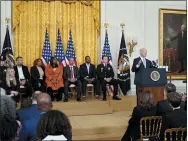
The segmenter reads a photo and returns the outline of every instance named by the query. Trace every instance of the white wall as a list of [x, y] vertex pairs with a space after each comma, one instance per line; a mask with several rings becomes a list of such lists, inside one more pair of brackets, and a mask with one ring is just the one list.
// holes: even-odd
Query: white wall
[[[3, 46], [3, 45], [6, 32], [6, 24], [7, 26], [5, 19], [7, 18], [11, 18], [11, 1], [1, 1], [1, 50]], [[9, 31], [11, 35], [11, 21], [9, 24]], [[11, 39], [12, 41], [12, 38]]]
[[[104, 43], [104, 29], [105, 31], [104, 24], [105, 22], [109, 23], [108, 34], [109, 32], [109, 38], [111, 49], [113, 56], [114, 70], [116, 70], [117, 59], [118, 55], [121, 37], [121, 29], [120, 24], [123, 23], [125, 24], [125, 36], [128, 35], [137, 35], [138, 37], [138, 44], [130, 59], [131, 63], [132, 62], [134, 58], [139, 56], [139, 49], [143, 47], [147, 48], [148, 52], [148, 57], [150, 60], [154, 60], [158, 59], [159, 55], [158, 48], [159, 47], [158, 40], [158, 34], [159, 28], [158, 30], [159, 18], [159, 9], [161, 8], [180, 9], [186, 9], [186, 1], [102, 1], [101, 4], [101, 51]], [[177, 90], [183, 92], [187, 91], [186, 90], [186, 85], [182, 83], [182, 81], [175, 80], [171, 83], [173, 83], [177, 86]], [[132, 90], [131, 90], [130, 94], [135, 94], [135, 87], [133, 83], [134, 81], [134, 73], [131, 73]]]

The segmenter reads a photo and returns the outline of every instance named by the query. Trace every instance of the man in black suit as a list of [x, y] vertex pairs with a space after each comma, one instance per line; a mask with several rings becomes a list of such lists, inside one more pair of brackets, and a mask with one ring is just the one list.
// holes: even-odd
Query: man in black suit
[[4, 89], [6, 88], [6, 82], [5, 84], [6, 80], [6, 71], [7, 67], [5, 66], [5, 62], [6, 58], [4, 56], [0, 56], [0, 87]]
[[179, 73], [180, 73], [186, 70], [186, 68], [184, 64], [188, 64], [186, 63], [187, 61], [187, 31], [184, 29], [186, 29], [184, 24], [183, 26], [182, 24], [181, 28], [181, 32], [180, 32], [175, 36], [170, 39], [170, 41], [172, 41], [176, 39], [178, 39], [177, 43], [178, 41], [177, 49], [178, 61], [180, 61], [181, 67], [179, 71]]
[[[166, 130], [167, 129], [174, 128], [187, 127], [187, 115], [186, 111], [180, 109], [181, 100], [181, 96], [176, 92], [172, 92], [168, 94], [167, 97], [169, 104], [172, 106], [173, 110], [174, 111], [166, 113], [163, 117], [162, 115], [162, 125], [161, 129], [160, 138], [162, 140], [164, 140], [164, 133]], [[176, 138], [172, 139], [175, 140], [175, 139]], [[184, 137], [183, 141], [185, 139]], [[179, 138], [178, 140], [180, 140]]]
[[108, 58], [107, 56], [103, 56], [102, 59], [103, 59], [102, 61], [103, 63], [98, 65], [97, 68], [97, 74], [99, 82], [102, 88], [103, 94], [103, 101], [106, 101], [106, 84], [113, 85], [114, 89], [114, 93], [113, 98], [115, 100], [122, 100], [117, 96], [118, 92], [118, 82], [115, 78], [114, 80], [114, 72], [112, 67], [109, 63], [108, 65]]
[[91, 61], [89, 56], [86, 56], [85, 59], [85, 63], [81, 65], [80, 66], [80, 76], [82, 83], [82, 91], [83, 99], [81, 100], [86, 100], [86, 92], [87, 84], [93, 84], [94, 86], [94, 88], [97, 96], [99, 94], [99, 90], [98, 85], [96, 78], [96, 72], [95, 65], [91, 64]]
[[[173, 109], [169, 104], [168, 100], [166, 99], [164, 100], [159, 101], [156, 105], [157, 109], [157, 116], [161, 116], [167, 113], [168, 112], [172, 112], [173, 110]], [[164, 97], [165, 97], [169, 94], [167, 93], [176, 92], [176, 86], [174, 84], [170, 83], [168, 83], [165, 87], [164, 93]], [[184, 107], [185, 107], [185, 103], [186, 102], [182, 101], [181, 102], [180, 108], [183, 110], [185, 110]]]
[[30, 97], [32, 96], [32, 87], [30, 79], [30, 74], [28, 68], [28, 67], [23, 65], [23, 58], [19, 56], [19, 57], [16, 58], [17, 65], [15, 66], [14, 67], [15, 72], [15, 76], [17, 83], [17, 85], [20, 85], [21, 81], [26, 81], [25, 85], [29, 90], [27, 91], [31, 92], [27, 95]]
[[[147, 59], [146, 58], [147, 54], [147, 50], [145, 48], [141, 48], [143, 49], [140, 49], [140, 57], [134, 59], [132, 67], [132, 72], [135, 72], [135, 76], [137, 72], [138, 73], [141, 69], [152, 68], [153, 68], [153, 65], [151, 61]], [[136, 85], [136, 94], [138, 94], [138, 90]], [[138, 95], [137, 97], [137, 106], [138, 104]]]
[[74, 62], [74, 58], [70, 58], [69, 61], [69, 66], [67, 66], [65, 67], [63, 72], [64, 84], [64, 93], [65, 95], [64, 102], [68, 102], [68, 88], [71, 84], [75, 84], [77, 88], [77, 101], [81, 101], [81, 83], [79, 79], [80, 79], [80, 76], [78, 68], [79, 67], [73, 66]]

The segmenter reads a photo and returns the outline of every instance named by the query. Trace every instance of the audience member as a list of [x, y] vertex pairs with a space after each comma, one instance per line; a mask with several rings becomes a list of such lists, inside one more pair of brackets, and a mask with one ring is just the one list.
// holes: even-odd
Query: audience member
[[170, 92], [172, 93], [168, 93], [167, 98], [168, 101], [173, 110], [172, 112], [169, 112], [162, 116], [162, 125], [161, 129], [160, 138], [162, 141], [164, 138], [164, 132], [167, 130], [165, 129], [174, 128], [187, 127], [187, 115], [186, 111], [185, 111], [181, 109], [180, 108], [181, 100], [181, 96], [176, 92]]
[[0, 86], [0, 97], [2, 95], [6, 95], [6, 91], [2, 88]]
[[44, 93], [37, 96], [37, 107], [40, 112], [40, 114], [39, 115], [34, 117], [34, 118], [27, 120], [26, 119], [23, 123], [23, 129], [20, 134], [20, 141], [30, 141], [37, 140], [36, 133], [36, 131], [37, 125], [41, 117], [45, 113], [52, 109], [52, 102], [50, 96], [47, 94]]
[[47, 85], [47, 93], [50, 94], [52, 101], [53, 101], [55, 97], [57, 101], [61, 101], [62, 100], [63, 88], [64, 85], [63, 80], [63, 69], [61, 65], [58, 65], [57, 60], [55, 57], [52, 57], [50, 61], [50, 63], [45, 69], [46, 80], [45, 81]]
[[[29, 99], [23, 99], [22, 104], [21, 102], [21, 107], [17, 112], [18, 115], [21, 122], [26, 121], [24, 120], [28, 120], [33, 118], [38, 117], [40, 116], [40, 112], [37, 107], [37, 102], [36, 100], [37, 98], [41, 93], [37, 91], [33, 93], [32, 98], [32, 102], [31, 99], [27, 98]], [[29, 104], [30, 103], [32, 104]]]
[[28, 96], [31, 97], [32, 95], [32, 90], [33, 92], [30, 80], [30, 74], [28, 68], [28, 67], [23, 65], [23, 58], [19, 56], [19, 57], [16, 58], [17, 65], [15, 66], [14, 67], [16, 80], [18, 85], [20, 86], [20, 82], [23, 81], [27, 81], [22, 83], [26, 83], [24, 84], [28, 89], [28, 93], [29, 91]]
[[81, 91], [82, 93], [81, 87], [82, 87], [81, 83], [79, 79], [80, 79], [80, 76], [78, 67], [74, 66], [74, 58], [69, 58], [69, 66], [66, 66], [64, 69], [64, 78], [65, 82], [64, 89], [64, 96], [65, 94], [64, 102], [68, 102], [68, 88], [71, 84], [75, 84], [77, 88], [77, 101], [81, 101]]
[[122, 99], [118, 97], [118, 82], [114, 77], [114, 72], [112, 67], [109, 63], [108, 65], [108, 57], [106, 56], [104, 56], [102, 57], [103, 61], [102, 59], [102, 64], [99, 64], [97, 67], [97, 74], [99, 82], [102, 88], [103, 94], [103, 101], [106, 101], [106, 84], [108, 84], [113, 85], [114, 89], [114, 93], [113, 98], [115, 100], [120, 100]]
[[6, 71], [7, 67], [5, 66], [5, 62], [6, 58], [4, 56], [0, 56], [0, 87], [4, 89], [5, 89], [6, 86], [4, 82], [6, 81]]
[[45, 69], [41, 59], [36, 59], [34, 62], [32, 67], [31, 68], [31, 83], [35, 92], [36, 91], [46, 92], [45, 76], [44, 72], [45, 72], [44, 68]]
[[129, 124], [127, 130], [121, 140], [124, 141], [131, 140], [131, 137], [133, 141], [134, 140], [140, 139], [140, 119], [143, 117], [152, 116], [156, 116], [156, 106], [155, 108], [153, 97], [151, 93], [150, 92], [146, 92], [142, 94], [140, 100], [140, 104], [138, 106], [134, 107], [133, 111], [132, 116], [129, 121]]
[[17, 138], [17, 131], [19, 127], [19, 125], [15, 118], [14, 118], [11, 116], [7, 114], [6, 114], [0, 117], [0, 134], [1, 138], [0, 140], [3, 141], [15, 141], [15, 140], [17, 141], [16, 136]]
[[86, 92], [87, 84], [92, 84], [94, 85], [94, 89], [96, 93], [96, 97], [97, 96], [100, 94], [99, 89], [99, 88], [96, 77], [96, 70], [94, 65], [92, 64], [91, 63], [90, 57], [88, 56], [86, 56], [85, 59], [85, 63], [81, 65], [80, 66], [80, 77], [82, 84], [82, 93], [83, 97], [82, 100], [86, 100]]
[[37, 127], [37, 137], [42, 140], [43, 139], [47, 137], [48, 135], [52, 135], [53, 136], [53, 140], [57, 140], [55, 139], [60, 137], [58, 136], [64, 135], [67, 139], [68, 140], [72, 140], [72, 131], [70, 122], [67, 116], [63, 113], [59, 111], [55, 110], [52, 110], [43, 115], [40, 120]]
[[[157, 115], [160, 116], [164, 115], [165, 113], [173, 111], [172, 107], [170, 106], [167, 99], [163, 100], [162, 100], [158, 102], [156, 106], [157, 106]], [[164, 93], [164, 97], [167, 97], [168, 95], [168, 93], [175, 92], [176, 92], [176, 86], [174, 84], [170, 83], [168, 83], [165, 87]], [[185, 105], [185, 103], [183, 100], [181, 103], [181, 109], [184, 109]]]
[[[22, 126], [20, 122], [20, 121], [16, 120], [16, 118], [17, 118], [16, 115], [16, 104], [11, 98], [6, 95], [1, 95], [0, 98], [0, 109], [1, 107], [0, 115], [1, 113], [0, 117], [2, 117], [3, 119], [4, 115], [8, 115], [9, 117], [10, 115], [10, 119], [13, 119], [17, 121], [15, 122], [17, 122], [18, 126], [17, 130], [16, 137], [14, 141], [16, 140], [17, 141], [19, 140], [19, 134], [22, 128]], [[0, 130], [3, 130], [1, 129], [5, 130], [2, 126], [1, 124], [0, 128], [1, 128]], [[7, 128], [6, 133], [11, 130], [12, 129], [8, 129]], [[7, 117], [5, 116], [5, 120], [4, 118], [5, 121]]]

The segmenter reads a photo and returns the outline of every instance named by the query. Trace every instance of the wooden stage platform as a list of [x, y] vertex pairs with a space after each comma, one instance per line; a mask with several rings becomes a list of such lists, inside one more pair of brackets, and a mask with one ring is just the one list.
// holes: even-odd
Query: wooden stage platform
[[73, 140], [120, 140], [124, 133], [126, 129], [133, 109], [136, 104], [136, 96], [123, 96], [121, 101], [112, 100], [108, 98], [108, 101], [101, 101], [97, 100], [89, 99], [88, 98], [86, 102], [78, 102], [74, 99], [75, 100], [71, 100], [67, 103], [61, 102], [54, 102], [53, 105], [53, 109], [57, 109], [65, 113], [69, 118], [72, 126], [73, 134]]

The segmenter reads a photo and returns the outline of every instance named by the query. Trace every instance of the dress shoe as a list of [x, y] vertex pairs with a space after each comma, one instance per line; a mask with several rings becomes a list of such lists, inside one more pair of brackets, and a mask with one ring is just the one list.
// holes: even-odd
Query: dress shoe
[[81, 101], [81, 98], [77, 98], [77, 101]]
[[115, 97], [114, 95], [113, 100], [120, 100], [122, 99], [116, 96]]
[[65, 99], [62, 101], [67, 102], [68, 102], [68, 99]]

